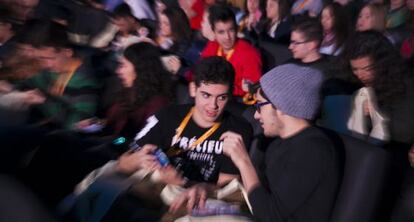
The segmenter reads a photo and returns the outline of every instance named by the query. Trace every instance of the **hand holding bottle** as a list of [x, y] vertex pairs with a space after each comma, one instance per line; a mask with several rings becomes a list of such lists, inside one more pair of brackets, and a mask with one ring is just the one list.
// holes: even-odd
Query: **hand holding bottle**
[[117, 169], [121, 172], [128, 173], [132, 173], [140, 169], [148, 170], [148, 171], [152, 172], [160, 168], [161, 168], [161, 166], [157, 158], [153, 153], [157, 148], [157, 146], [152, 144], [146, 144], [141, 148], [136, 151], [129, 151], [122, 155], [119, 159]]

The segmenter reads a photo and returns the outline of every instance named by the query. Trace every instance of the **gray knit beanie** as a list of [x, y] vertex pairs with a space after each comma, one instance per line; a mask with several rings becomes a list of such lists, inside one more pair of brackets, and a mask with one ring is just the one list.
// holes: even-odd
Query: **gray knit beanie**
[[292, 64], [285, 64], [275, 68], [266, 73], [260, 80], [260, 84], [263, 91], [270, 101], [275, 107], [288, 115], [295, 117], [309, 120], [313, 119], [318, 112], [321, 100], [320, 95], [320, 90], [323, 79], [323, 75], [320, 71], [309, 67]]

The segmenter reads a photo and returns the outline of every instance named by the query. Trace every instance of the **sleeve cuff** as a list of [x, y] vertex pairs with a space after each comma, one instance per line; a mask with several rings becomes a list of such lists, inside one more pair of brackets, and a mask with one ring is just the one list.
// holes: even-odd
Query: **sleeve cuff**
[[262, 204], [266, 204], [267, 201], [266, 200], [269, 195], [269, 194], [266, 190], [262, 185], [259, 185], [253, 189], [248, 195], [249, 201], [251, 204], [253, 210], [254, 212], [255, 206], [259, 208]]

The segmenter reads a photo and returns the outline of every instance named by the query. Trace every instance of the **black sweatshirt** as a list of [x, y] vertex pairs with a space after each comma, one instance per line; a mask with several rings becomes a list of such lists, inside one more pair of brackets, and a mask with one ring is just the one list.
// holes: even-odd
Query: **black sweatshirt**
[[257, 220], [262, 222], [269, 221], [275, 222], [284, 221], [305, 221], [309, 222], [314, 221], [320, 222], [329, 221], [330, 214], [338, 189], [340, 180], [341, 172], [340, 162], [338, 158], [338, 151], [328, 137], [321, 131], [314, 127], [310, 127], [289, 138], [285, 139], [277, 139], [271, 143], [266, 151], [265, 160], [265, 169], [261, 178], [261, 185], [252, 190], [248, 196], [252, 205], [254, 215]]

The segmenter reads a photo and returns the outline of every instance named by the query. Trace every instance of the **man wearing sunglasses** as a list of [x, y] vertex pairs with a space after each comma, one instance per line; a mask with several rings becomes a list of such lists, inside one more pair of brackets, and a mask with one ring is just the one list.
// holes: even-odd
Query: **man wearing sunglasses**
[[241, 136], [233, 132], [227, 132], [220, 138], [224, 140], [223, 151], [230, 157], [240, 172], [244, 186], [247, 191], [254, 215], [258, 221], [329, 221], [330, 214], [338, 189], [340, 178], [340, 166], [336, 150], [330, 139], [319, 129], [313, 126], [311, 122], [319, 110], [320, 100], [320, 89], [323, 78], [319, 70], [293, 64], [287, 64], [276, 67], [261, 78], [260, 83], [261, 87], [256, 94], [257, 100], [255, 118], [260, 122], [266, 136], [275, 138], [266, 149], [263, 162], [264, 170], [257, 173], [247, 152]]

